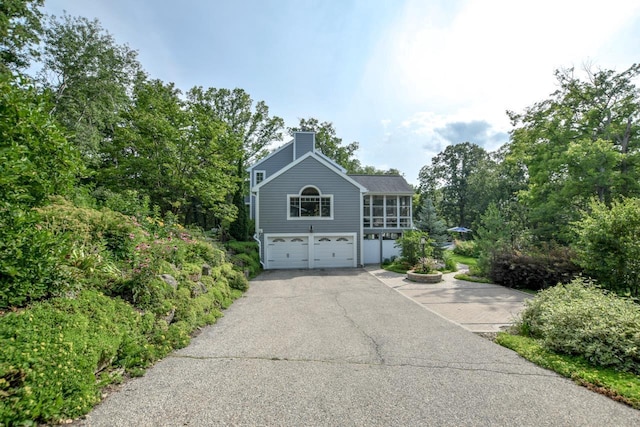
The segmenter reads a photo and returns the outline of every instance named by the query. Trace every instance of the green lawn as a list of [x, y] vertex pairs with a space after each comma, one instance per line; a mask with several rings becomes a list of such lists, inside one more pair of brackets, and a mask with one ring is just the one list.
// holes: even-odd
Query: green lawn
[[454, 260], [458, 263], [467, 265], [470, 267], [475, 267], [477, 264], [477, 258], [469, 257], [456, 254], [452, 251], [448, 251], [451, 255]]

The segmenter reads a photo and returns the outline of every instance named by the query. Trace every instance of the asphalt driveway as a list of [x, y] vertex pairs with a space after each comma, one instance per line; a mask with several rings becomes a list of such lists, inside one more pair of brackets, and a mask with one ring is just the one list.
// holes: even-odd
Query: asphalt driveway
[[571, 425], [640, 425], [640, 412], [589, 391], [525, 361], [515, 354], [448, 321], [405, 298], [363, 269], [318, 271], [269, 271], [252, 280], [251, 289], [231, 307], [217, 324], [207, 328], [187, 347], [162, 360], [143, 377], [131, 381], [111, 395], [79, 424], [106, 426], [308, 425], [337, 426], [364, 425], [376, 426], [439, 425]]

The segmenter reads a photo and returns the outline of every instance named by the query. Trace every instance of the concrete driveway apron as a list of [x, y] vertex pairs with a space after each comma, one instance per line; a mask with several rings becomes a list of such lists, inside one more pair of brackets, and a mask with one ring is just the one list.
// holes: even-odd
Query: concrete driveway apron
[[79, 424], [102, 426], [317, 425], [321, 426], [498, 425], [569, 425], [640, 425], [640, 412], [601, 396], [525, 361], [515, 354], [438, 316], [399, 294], [362, 269], [320, 271], [267, 271], [252, 281], [251, 289], [231, 307], [217, 324], [207, 328], [187, 347], [162, 360], [142, 377], [126, 383], [119, 391], [112, 394]]

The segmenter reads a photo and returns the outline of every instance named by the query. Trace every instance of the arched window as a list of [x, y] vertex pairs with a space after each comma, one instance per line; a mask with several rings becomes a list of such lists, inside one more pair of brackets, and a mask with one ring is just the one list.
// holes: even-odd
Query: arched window
[[333, 215], [332, 202], [333, 196], [322, 194], [318, 188], [314, 186], [304, 186], [297, 195], [288, 195], [289, 212], [288, 219], [303, 219], [307, 218], [326, 219], [332, 219]]

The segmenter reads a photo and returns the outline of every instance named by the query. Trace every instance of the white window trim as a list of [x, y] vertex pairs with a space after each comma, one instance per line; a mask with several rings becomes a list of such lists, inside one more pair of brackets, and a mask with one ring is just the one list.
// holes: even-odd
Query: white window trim
[[[300, 190], [298, 194], [287, 194], [287, 203], [286, 207], [287, 211], [287, 220], [296, 221], [300, 220], [305, 221], [310, 221], [308, 220], [316, 221], [333, 220], [334, 216], [334, 201], [333, 194], [323, 194], [316, 186], [312, 185], [304, 185]], [[316, 216], [309, 216], [291, 217], [291, 197], [309, 197], [330, 198], [330, 216], [326, 217]], [[318, 196], [303, 196], [302, 193], [306, 188], [314, 188], [318, 192]]]
[[[264, 170], [255, 170], [254, 173], [254, 185], [258, 185], [258, 184], [266, 179], [266, 171]], [[258, 180], [258, 174], [262, 174], [262, 179], [259, 183]]]
[[[376, 230], [385, 229], [392, 229], [405, 230], [413, 228], [412, 213], [412, 200], [409, 198], [409, 202], [408, 206], [409, 210], [409, 216], [401, 216], [401, 210], [400, 197], [410, 197], [411, 196], [399, 195], [371, 194], [362, 197], [369, 197], [369, 215], [363, 215], [362, 221], [363, 225], [365, 217], [369, 218], [369, 226], [363, 228]], [[373, 196], [383, 196], [383, 202], [382, 207], [383, 209], [383, 216], [373, 216]], [[387, 199], [396, 199], [396, 216], [387, 216]], [[396, 226], [390, 227], [387, 223], [388, 218], [396, 218]], [[383, 218], [382, 226], [374, 226], [374, 218]], [[409, 219], [409, 226], [401, 226], [400, 224], [402, 219]], [[364, 207], [364, 199], [362, 203]]]

